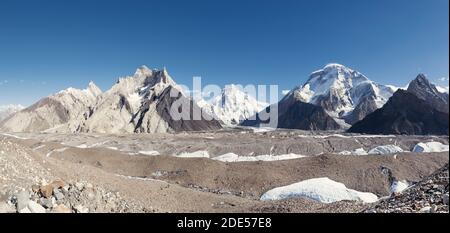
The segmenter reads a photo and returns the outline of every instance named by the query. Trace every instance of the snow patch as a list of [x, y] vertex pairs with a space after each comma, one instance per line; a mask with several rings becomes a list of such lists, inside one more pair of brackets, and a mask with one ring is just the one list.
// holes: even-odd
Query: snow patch
[[366, 192], [361, 192], [347, 188], [344, 184], [334, 181], [326, 177], [322, 178], [316, 178], [303, 181], [286, 186], [280, 187], [270, 190], [262, 195], [260, 199], [263, 201], [278, 200], [302, 197], [318, 201], [322, 203], [331, 203], [344, 200], [361, 201], [359, 202], [371, 203], [375, 202], [379, 199], [375, 194]]
[[370, 150], [369, 150], [368, 154], [372, 154], [370, 155], [376, 154], [380, 155], [389, 154], [399, 153], [404, 152], [403, 149], [395, 145], [384, 145], [382, 146], [378, 146]]
[[156, 156], [161, 154], [157, 151], [139, 151], [140, 155], [141, 154], [152, 156]]
[[449, 145], [446, 145], [439, 142], [427, 142], [425, 143], [421, 142], [414, 146], [413, 151], [413, 152], [418, 153], [422, 153], [441, 152], [448, 152], [449, 150]]
[[84, 149], [88, 148], [89, 147], [85, 144], [81, 144], [81, 145], [76, 146], [77, 148]]
[[302, 155], [294, 154], [273, 155], [269, 155], [249, 156], [240, 156], [236, 154], [232, 153], [228, 153], [223, 155], [212, 158], [214, 160], [220, 161], [223, 162], [238, 162], [259, 161], [275, 161], [288, 160], [302, 158], [307, 156]]
[[350, 151], [343, 151], [338, 153], [338, 154], [343, 155], [365, 155], [369, 154], [363, 149], [365, 148], [360, 148]]
[[178, 155], [174, 155], [175, 157], [186, 158], [210, 158], [209, 152], [207, 151], [197, 151], [195, 152], [184, 152]]
[[120, 177], [126, 179], [132, 180], [147, 181], [153, 181], [161, 183], [163, 183], [167, 184], [167, 182], [160, 180], [151, 178], [143, 177], [127, 176], [118, 174], [114, 174], [118, 177]]
[[407, 181], [403, 180], [404, 181], [394, 181], [391, 186], [390, 188], [390, 192], [393, 193], [400, 193], [407, 189], [409, 187], [409, 183]]

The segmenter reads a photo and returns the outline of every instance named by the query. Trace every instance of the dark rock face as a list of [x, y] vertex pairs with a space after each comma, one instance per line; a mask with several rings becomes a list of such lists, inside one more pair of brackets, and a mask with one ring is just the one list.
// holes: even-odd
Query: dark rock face
[[425, 101], [438, 110], [442, 112], [449, 113], [449, 94], [439, 92], [435, 86], [429, 82], [425, 75], [419, 74], [409, 85], [407, 91], [413, 94], [419, 98]]
[[[191, 100], [185, 97], [177, 90], [171, 86], [166, 88], [159, 98], [156, 106], [157, 112], [168, 124], [175, 132], [186, 131], [197, 131], [216, 130], [222, 128], [221, 124], [211, 116], [209, 116], [202, 112], [200, 107]], [[190, 106], [189, 112], [184, 112], [182, 119], [173, 119], [170, 113], [172, 106], [177, 100], [178, 104], [176, 105], [185, 106]], [[181, 106], [178, 112], [183, 112]], [[196, 119], [194, 112], [195, 113], [199, 114]]]
[[348, 131], [354, 133], [379, 134], [397, 134], [420, 135], [448, 135], [449, 131], [449, 117], [448, 113], [441, 112], [425, 101], [417, 97], [413, 94], [403, 90], [398, 90], [381, 109], [377, 110], [352, 126]]
[[[307, 103], [302, 102], [291, 97], [289, 97], [280, 101], [278, 105], [278, 124], [277, 128], [295, 129], [308, 130], [336, 130], [341, 128], [339, 124], [331, 117], [330, 117], [322, 107]], [[241, 125], [246, 126], [259, 126], [263, 123], [267, 123], [269, 121], [262, 121], [259, 116], [260, 113], [255, 116], [249, 120], [244, 121]], [[270, 112], [270, 107], [268, 107], [263, 111]]]
[[378, 109], [378, 108], [373, 97], [372, 96], [368, 96], [361, 100], [361, 101], [350, 114], [344, 117], [345, 122], [351, 125], [363, 119], [368, 115]]

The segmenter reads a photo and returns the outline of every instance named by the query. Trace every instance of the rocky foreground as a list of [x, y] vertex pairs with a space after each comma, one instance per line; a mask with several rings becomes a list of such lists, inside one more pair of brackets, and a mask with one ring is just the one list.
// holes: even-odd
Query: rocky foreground
[[[286, 132], [282, 131], [254, 133], [243, 131], [223, 132], [213, 135], [201, 133], [181, 135], [134, 135], [130, 136], [81, 134], [77, 135], [41, 134], [0, 135], [0, 213], [118, 213], [155, 212], [164, 213], [177, 212], [240, 213], [244, 212], [257, 213], [305, 213], [412, 212], [448, 212], [448, 152], [412, 152], [417, 142], [446, 142], [449, 138], [405, 136], [389, 137], [369, 137], [345, 135], [303, 135], [298, 132]], [[373, 193], [382, 198], [379, 203], [369, 204], [345, 199], [328, 204], [305, 198], [294, 198], [282, 200], [264, 201], [259, 199], [268, 190], [319, 177], [327, 177], [354, 190]], [[213, 157], [227, 151], [252, 156], [270, 152], [277, 154], [296, 152], [307, 155], [298, 159], [276, 161], [222, 162]], [[377, 146], [395, 144], [404, 151], [382, 155], [376, 154], [356, 155], [339, 153], [346, 149], [361, 148], [368, 150]], [[402, 193], [390, 196], [392, 185], [397, 180], [413, 186]], [[176, 155], [198, 151], [210, 151], [211, 157], [180, 157]], [[445, 165], [444, 173], [427, 178]]]
[[66, 183], [60, 180], [56, 180], [50, 183], [43, 183], [39, 185], [34, 185], [27, 190], [20, 191], [9, 197], [6, 203], [0, 203], [0, 212], [37, 213], [88, 213], [92, 212], [111, 213], [117, 213], [132, 212], [133, 210], [125, 200], [120, 196], [118, 192], [109, 192], [100, 187], [95, 187], [91, 184], [86, 182]]
[[394, 194], [390, 197], [379, 202], [375, 206], [368, 209], [364, 212], [373, 213], [449, 213], [449, 164], [446, 164], [445, 166], [434, 173], [403, 192], [398, 194]]

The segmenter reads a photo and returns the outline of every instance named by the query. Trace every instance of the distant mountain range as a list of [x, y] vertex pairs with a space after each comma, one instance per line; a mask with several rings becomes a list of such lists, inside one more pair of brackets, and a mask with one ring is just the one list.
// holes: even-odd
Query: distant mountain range
[[4, 120], [5, 119], [15, 113], [20, 111], [21, 110], [25, 108], [21, 105], [15, 105], [11, 104], [9, 105], [4, 105], [0, 106], [0, 121]]
[[[133, 133], [147, 133], [214, 130], [227, 126], [260, 126], [268, 122], [260, 119], [264, 112], [270, 112], [271, 107], [277, 107], [277, 128], [312, 130], [348, 130], [349, 132], [387, 134], [448, 134], [449, 96], [441, 88], [434, 85], [422, 74], [412, 81], [405, 90], [389, 85], [384, 85], [373, 82], [361, 73], [339, 64], [328, 64], [323, 69], [313, 72], [305, 83], [286, 94], [280, 102], [270, 106], [266, 103], [258, 101], [251, 95], [236, 85], [227, 85], [218, 96], [195, 102], [188, 96], [184, 95], [182, 90], [170, 76], [166, 70], [153, 70], [143, 66], [137, 69], [134, 75], [121, 78], [108, 91], [102, 92], [92, 81], [85, 90], [69, 88], [42, 99], [28, 108], [0, 108], [0, 130], [16, 132], [62, 132]], [[171, 117], [172, 105], [181, 103], [191, 106], [190, 111], [182, 113], [185, 118], [178, 120]], [[204, 112], [200, 119], [194, 119], [194, 112]]]
[[[167, 70], [152, 70], [142, 65], [133, 76], [120, 78], [116, 84], [106, 92], [102, 92], [92, 81], [86, 90], [81, 90], [70, 88], [45, 98], [33, 105], [15, 114], [0, 124], [0, 129], [4, 131], [21, 132], [69, 132], [73, 133], [82, 132], [111, 133], [147, 133], [212, 130], [222, 128], [217, 120], [194, 120], [193, 113], [195, 109], [201, 112], [196, 104], [182, 93], [181, 90], [168, 74]], [[171, 106], [175, 101], [191, 105], [190, 111], [185, 114], [183, 119], [176, 121], [170, 116]]]

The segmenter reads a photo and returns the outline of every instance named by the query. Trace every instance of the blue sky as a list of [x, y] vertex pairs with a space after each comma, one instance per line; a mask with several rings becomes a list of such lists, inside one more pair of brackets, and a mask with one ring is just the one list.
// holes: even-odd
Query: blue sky
[[1, 0], [0, 5], [0, 105], [14, 103], [28, 105], [42, 97], [70, 86], [84, 88], [91, 79], [103, 89], [107, 89], [121, 76], [132, 74], [137, 67], [144, 64], [153, 68], [167, 67], [170, 73], [178, 83], [190, 84], [193, 76], [202, 76], [204, 84], [224, 85], [230, 83], [251, 84], [280, 84], [280, 90], [290, 89], [305, 82], [311, 72], [333, 62], [344, 64], [363, 73], [371, 79], [381, 83], [403, 86], [420, 72], [426, 73], [433, 80], [449, 76], [449, 0], [282, 0], [278, 1], [250, 0], [195, 0], [187, 1], [173, 0], [155, 1], [119, 0], [99, 1]]

